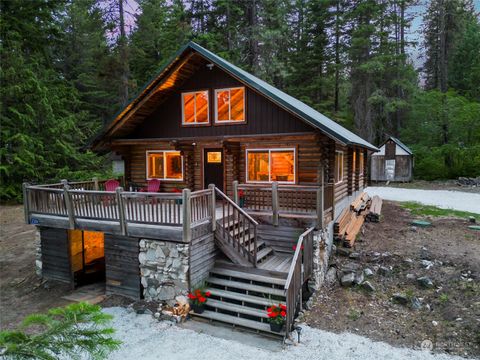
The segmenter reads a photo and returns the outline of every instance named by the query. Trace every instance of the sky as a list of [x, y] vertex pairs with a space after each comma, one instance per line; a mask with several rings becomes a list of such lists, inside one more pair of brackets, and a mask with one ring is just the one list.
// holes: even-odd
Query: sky
[[[419, 4], [410, 8], [409, 14], [413, 15], [412, 25], [407, 34], [407, 41], [414, 42], [417, 44], [408, 47], [407, 51], [411, 57], [413, 63], [416, 68], [421, 67], [424, 61], [421, 46], [423, 40], [421, 36], [421, 30], [423, 23], [423, 14], [425, 11], [427, 4], [431, 1], [438, 1], [436, 0], [420, 0]], [[129, 33], [134, 30], [135, 24], [135, 15], [142, 13], [136, 0], [124, 0], [125, 18]], [[476, 11], [480, 14], [480, 0], [473, 0]], [[180, 47], [183, 44], [179, 44]], [[230, 0], [233, 1], [237, 0]]]

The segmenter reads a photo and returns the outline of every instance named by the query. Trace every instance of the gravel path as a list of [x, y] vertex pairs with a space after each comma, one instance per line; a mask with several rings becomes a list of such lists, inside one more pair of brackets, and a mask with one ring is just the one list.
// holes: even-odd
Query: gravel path
[[404, 348], [396, 348], [384, 343], [371, 341], [367, 338], [352, 334], [336, 334], [323, 331], [304, 326], [302, 333], [302, 344], [295, 346], [290, 346], [282, 351], [279, 343], [279, 351], [272, 351], [247, 345], [234, 341], [222, 339], [190, 330], [172, 326], [167, 322], [159, 322], [149, 315], [138, 315], [125, 309], [116, 307], [103, 309], [108, 313], [114, 315], [113, 326], [116, 330], [116, 335], [123, 343], [121, 349], [111, 354], [109, 359], [121, 360], [128, 359], [154, 360], [158, 359], [179, 360], [187, 359], [208, 360], [232, 359], [239, 360], [244, 359], [267, 360], [309, 359], [342, 360], [358, 359], [420, 360], [426, 360], [463, 359], [443, 354], [433, 355], [427, 351], [411, 350]]
[[476, 213], [480, 213], [480, 194], [470, 193], [458, 191], [436, 190], [405, 189], [401, 188], [383, 187], [368, 187], [364, 190], [371, 196], [376, 195], [380, 196], [382, 199], [396, 201], [415, 201], [427, 205], [431, 205], [446, 209], [450, 208], [451, 209]]

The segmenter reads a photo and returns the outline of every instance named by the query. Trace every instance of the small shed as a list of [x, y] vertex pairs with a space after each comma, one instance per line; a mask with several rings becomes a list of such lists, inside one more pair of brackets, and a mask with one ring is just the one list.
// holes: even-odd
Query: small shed
[[371, 155], [371, 181], [386, 181], [407, 182], [412, 180], [413, 174], [413, 153], [408, 147], [395, 137], [390, 136], [384, 143], [379, 146], [380, 151]]

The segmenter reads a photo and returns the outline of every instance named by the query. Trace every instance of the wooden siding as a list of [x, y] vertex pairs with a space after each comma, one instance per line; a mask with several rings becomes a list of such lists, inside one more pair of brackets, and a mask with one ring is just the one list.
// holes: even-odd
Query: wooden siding
[[42, 276], [48, 279], [52, 279], [72, 284], [72, 278], [70, 256], [70, 249], [69, 244], [68, 231], [64, 229], [44, 228], [40, 228], [42, 263]]
[[105, 234], [105, 253], [106, 275], [106, 294], [116, 294], [128, 297], [134, 299], [140, 299], [141, 295], [141, 284], [139, 264], [139, 239], [137, 238], [115, 235]]
[[269, 246], [273, 248], [275, 252], [287, 253], [292, 254], [294, 253], [293, 247], [297, 242], [300, 235], [304, 232], [304, 228], [297, 228], [289, 226], [281, 226], [263, 225], [259, 225], [257, 229], [257, 233], [260, 240], [266, 241], [266, 246]]
[[[210, 70], [206, 67], [201, 67], [196, 73], [179, 88], [133, 131], [127, 138], [171, 138], [213, 136], [287, 133], [313, 131], [312, 127], [256, 92], [250, 88], [246, 88], [246, 123], [221, 125], [214, 124], [214, 89], [243, 86], [239, 81], [217, 67]], [[181, 116], [181, 93], [191, 91], [209, 89], [209, 100], [210, 126], [182, 126]]]
[[192, 239], [190, 247], [190, 264], [189, 271], [190, 285], [192, 288], [202, 284], [207, 278], [211, 269], [214, 267], [215, 261], [219, 251], [215, 244], [214, 235], [211, 231], [211, 224], [207, 224], [192, 234]]

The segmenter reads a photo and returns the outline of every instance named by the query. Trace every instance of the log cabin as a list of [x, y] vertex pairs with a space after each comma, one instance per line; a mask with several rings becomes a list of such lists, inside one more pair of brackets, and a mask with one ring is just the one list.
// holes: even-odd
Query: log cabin
[[[292, 328], [295, 315], [301, 307], [306, 285], [319, 286], [332, 244], [334, 219], [365, 186], [367, 155], [377, 148], [312, 108], [191, 41], [179, 50], [128, 105], [122, 109], [90, 144], [95, 152], [113, 154], [116, 168], [124, 170], [122, 188], [108, 189], [105, 181], [66, 181], [43, 185], [24, 184], [25, 221], [38, 227], [37, 270], [42, 276], [68, 282], [74, 287], [93, 281], [105, 281], [106, 292], [174, 305], [193, 288], [203, 284], [212, 294], [203, 313], [193, 315], [270, 333], [265, 309], [274, 303], [287, 305], [286, 326], [282, 333], [285, 337]], [[159, 192], [142, 191], [153, 178], [160, 181]]]

